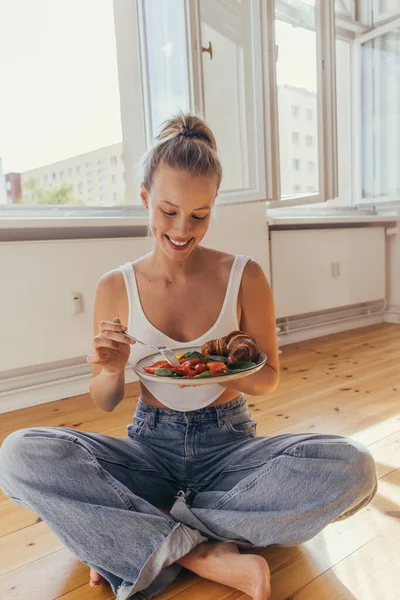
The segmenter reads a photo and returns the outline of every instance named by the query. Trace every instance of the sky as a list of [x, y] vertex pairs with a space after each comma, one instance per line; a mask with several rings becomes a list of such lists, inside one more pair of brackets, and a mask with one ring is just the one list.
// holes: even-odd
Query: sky
[[[115, 37], [112, 0], [0, 0], [0, 63], [1, 83], [0, 104], [0, 151], [4, 172], [14, 171], [21, 172], [122, 141]], [[315, 34], [279, 22], [276, 31], [277, 41], [280, 45], [278, 69], [278, 84], [286, 83], [316, 91], [315, 50]]]

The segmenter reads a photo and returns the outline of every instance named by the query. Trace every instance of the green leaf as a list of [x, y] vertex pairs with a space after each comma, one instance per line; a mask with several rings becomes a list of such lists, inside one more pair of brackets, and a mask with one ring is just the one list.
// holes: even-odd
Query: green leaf
[[228, 364], [228, 357], [220, 355], [213, 355], [210, 357], [213, 362], [223, 362], [226, 364]]
[[172, 372], [168, 369], [164, 368], [160, 368], [155, 371], [155, 375], [162, 377], [172, 377], [174, 376]]
[[256, 363], [248, 361], [238, 361], [229, 365], [228, 364], [229, 369], [234, 371], [248, 369], [256, 366]]
[[205, 360], [205, 356], [199, 352], [197, 351], [190, 351], [183, 355], [182, 358], [185, 359], [189, 360], [198, 358], [199, 359]]
[[195, 374], [195, 378], [207, 378], [214, 377], [214, 375], [209, 371], [204, 371], [203, 373], [196, 375]]

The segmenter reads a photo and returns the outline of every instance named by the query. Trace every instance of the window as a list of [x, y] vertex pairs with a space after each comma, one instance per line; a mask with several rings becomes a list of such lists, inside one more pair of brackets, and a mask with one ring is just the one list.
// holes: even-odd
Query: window
[[375, 37], [361, 45], [361, 61], [362, 67], [361, 90], [361, 103], [362, 191], [362, 199], [381, 199], [394, 200], [399, 199], [400, 193], [400, 143], [399, 139], [400, 131], [400, 73], [399, 69], [400, 43], [400, 22], [398, 27]]
[[294, 193], [298, 193], [302, 190], [301, 189], [300, 185], [297, 184], [293, 186], [293, 191]]
[[118, 194], [114, 192], [113, 195], [113, 200], [115, 203], [118, 202]]
[[148, 129], [147, 134], [149, 145], [157, 135], [163, 122], [179, 109], [186, 111], [190, 108], [188, 69], [186, 46], [185, 19], [184, 4], [178, 0], [178, 2], [171, 0], [153, 0], [149, 2], [139, 3], [139, 7], [143, 9], [143, 17], [145, 28], [145, 39], [142, 38], [143, 48], [146, 54], [148, 65], [147, 73], [148, 81], [146, 104]]
[[298, 118], [300, 113], [300, 108], [298, 106], [294, 105], [292, 105], [292, 115], [294, 118]]
[[[101, 198], [96, 194], [98, 177], [101, 185], [113, 182], [120, 204], [140, 203], [138, 182], [134, 182], [134, 167], [145, 150], [149, 148], [163, 121], [178, 110], [189, 110], [204, 115], [216, 136], [224, 172], [219, 200], [244, 200], [287, 199], [296, 188], [297, 203], [312, 184], [321, 201], [330, 196], [323, 183], [331, 172], [331, 150], [327, 141], [336, 138], [326, 126], [332, 112], [325, 103], [332, 89], [325, 83], [332, 64], [326, 60], [330, 46], [320, 47], [321, 31], [330, 40], [331, 24], [327, 15], [333, 4], [314, 0], [276, 0], [271, 3], [260, 0], [196, 0], [101, 0], [59, 0], [55, 3], [42, 1], [30, 5], [25, 20], [30, 23], [29, 35], [22, 37], [15, 2], [0, 3], [0, 21], [11, 24], [5, 38], [0, 41], [8, 51], [0, 53], [0, 69], [10, 91], [0, 115], [0, 129], [7, 156], [3, 157], [8, 170], [30, 175], [41, 166], [49, 175], [54, 196], [48, 196], [50, 204], [73, 203], [97, 205]], [[68, 182], [75, 183], [75, 195], [56, 195], [65, 190], [60, 172]], [[47, 26], [56, 19], [65, 25], [57, 36]], [[113, 206], [114, 194], [102, 195], [102, 206]], [[42, 41], [34, 61], [30, 49], [36, 40]], [[34, 111], [41, 134], [27, 118]], [[54, 90], [64, 90], [59, 103], [53, 103]], [[86, 196], [86, 183], [93, 178], [96, 183]], [[43, 85], [32, 86], [32, 71]], [[314, 163], [313, 174], [307, 173], [307, 161]], [[216, 90], [221, 87], [225, 90], [224, 103]], [[14, 131], [22, 132], [16, 145]], [[57, 177], [52, 179], [52, 168], [57, 168]], [[91, 77], [87, 77], [87, 65], [91, 65]], [[15, 61], [4, 58], [10, 51]], [[42, 49], [52, 47], [51, 54]], [[32, 92], [26, 97], [27, 85]]]
[[[317, 108], [317, 50], [316, 27], [316, 12], [314, 0], [301, 0], [294, 3], [278, 1], [276, 6], [275, 38], [279, 49], [276, 68], [277, 76], [278, 113], [279, 133], [280, 163], [281, 195], [283, 199], [290, 197], [294, 189], [294, 185], [301, 185], [301, 192], [306, 193], [306, 183], [303, 176], [300, 182], [293, 182], [294, 171], [300, 171], [300, 157], [293, 157], [293, 153], [299, 154], [299, 148], [295, 149], [284, 143], [290, 123], [290, 109], [292, 117], [298, 119], [302, 130], [309, 126], [306, 122], [311, 106]], [[302, 146], [302, 156], [308, 157], [310, 151]], [[316, 122], [312, 133], [317, 140], [318, 134]], [[318, 152], [318, 145], [315, 149], [316, 159]], [[304, 159], [302, 165], [307, 164]], [[292, 48], [297, 48], [295, 53]]]
[[[48, 184], [44, 185], [42, 173], [39, 179], [40, 190], [21, 199], [24, 204], [39, 204], [35, 199], [40, 198], [40, 210], [44, 209], [43, 204], [76, 204], [76, 198], [66, 192], [65, 183], [75, 176], [81, 176], [80, 168], [98, 161], [102, 164], [109, 160], [109, 146], [116, 146], [111, 155], [121, 154], [122, 146], [121, 107], [119, 88], [114, 4], [124, 5], [116, 8], [115, 13], [127, 11], [128, 2], [115, 3], [111, 0], [84, 0], [58, 0], [54, 3], [42, 0], [33, 3], [23, 0], [23, 12], [25, 25], [21, 26], [21, 3], [0, 2], [0, 23], [4, 24], [0, 36], [0, 69], [2, 80], [7, 81], [7, 95], [2, 97], [0, 114], [1, 148], [6, 171], [24, 174], [25, 178], [36, 177], [35, 171], [40, 167], [49, 172], [49, 181], [53, 182], [51, 196]], [[52, 23], [63, 23], [61, 28], [52, 27]], [[86, 199], [83, 195], [78, 202], [85, 205]], [[51, 165], [58, 163], [55, 175]], [[77, 156], [82, 162], [76, 167]], [[35, 86], [34, 80], [42, 82]], [[14, 134], [18, 129], [18, 140]]]
[[314, 172], [314, 163], [312, 161], [308, 161], [307, 164], [307, 171], [310, 175], [311, 174]]
[[46, 175], [45, 174], [43, 180], [44, 178], [44, 184], [46, 185], [48, 181], [48, 176]]
[[306, 137], [306, 143], [308, 147], [312, 147], [313, 145], [313, 137], [308, 135]]

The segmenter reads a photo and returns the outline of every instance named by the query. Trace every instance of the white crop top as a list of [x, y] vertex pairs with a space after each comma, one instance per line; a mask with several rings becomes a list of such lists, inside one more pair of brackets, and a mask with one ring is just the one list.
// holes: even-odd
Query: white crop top
[[[222, 337], [235, 330], [240, 329], [237, 316], [237, 301], [243, 273], [245, 267], [250, 258], [238, 255], [234, 260], [231, 271], [223, 305], [219, 317], [215, 323], [205, 334], [194, 340], [187, 342], [179, 342], [169, 337], [154, 326], [147, 318], [144, 312], [140, 301], [134, 269], [134, 263], [128, 262], [120, 267], [123, 275], [126, 287], [129, 307], [128, 326], [127, 332], [141, 341], [155, 345], [164, 345], [174, 350], [192, 346], [202, 346], [205, 342]], [[221, 385], [212, 384], [191, 388], [190, 387], [182, 389], [174, 385], [168, 385], [154, 381], [149, 381], [139, 377], [140, 381], [152, 394], [157, 400], [169, 408], [178, 411], [191, 411], [205, 407], [213, 403], [225, 390]], [[141, 359], [154, 353], [154, 349], [136, 344], [131, 347], [130, 357], [128, 363], [132, 367]]]

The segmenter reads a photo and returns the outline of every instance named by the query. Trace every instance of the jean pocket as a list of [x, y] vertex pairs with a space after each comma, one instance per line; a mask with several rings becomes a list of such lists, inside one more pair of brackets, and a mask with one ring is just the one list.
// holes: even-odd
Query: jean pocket
[[128, 435], [132, 437], [135, 436], [140, 436], [144, 435], [145, 432], [148, 424], [147, 420], [140, 417], [135, 416], [134, 418], [134, 422], [127, 427], [128, 431]]
[[256, 437], [256, 421], [249, 419], [247, 416], [243, 417], [243, 415], [233, 415], [231, 416], [224, 416], [223, 423], [223, 428], [224, 428], [231, 433], [241, 436], [248, 437]]

